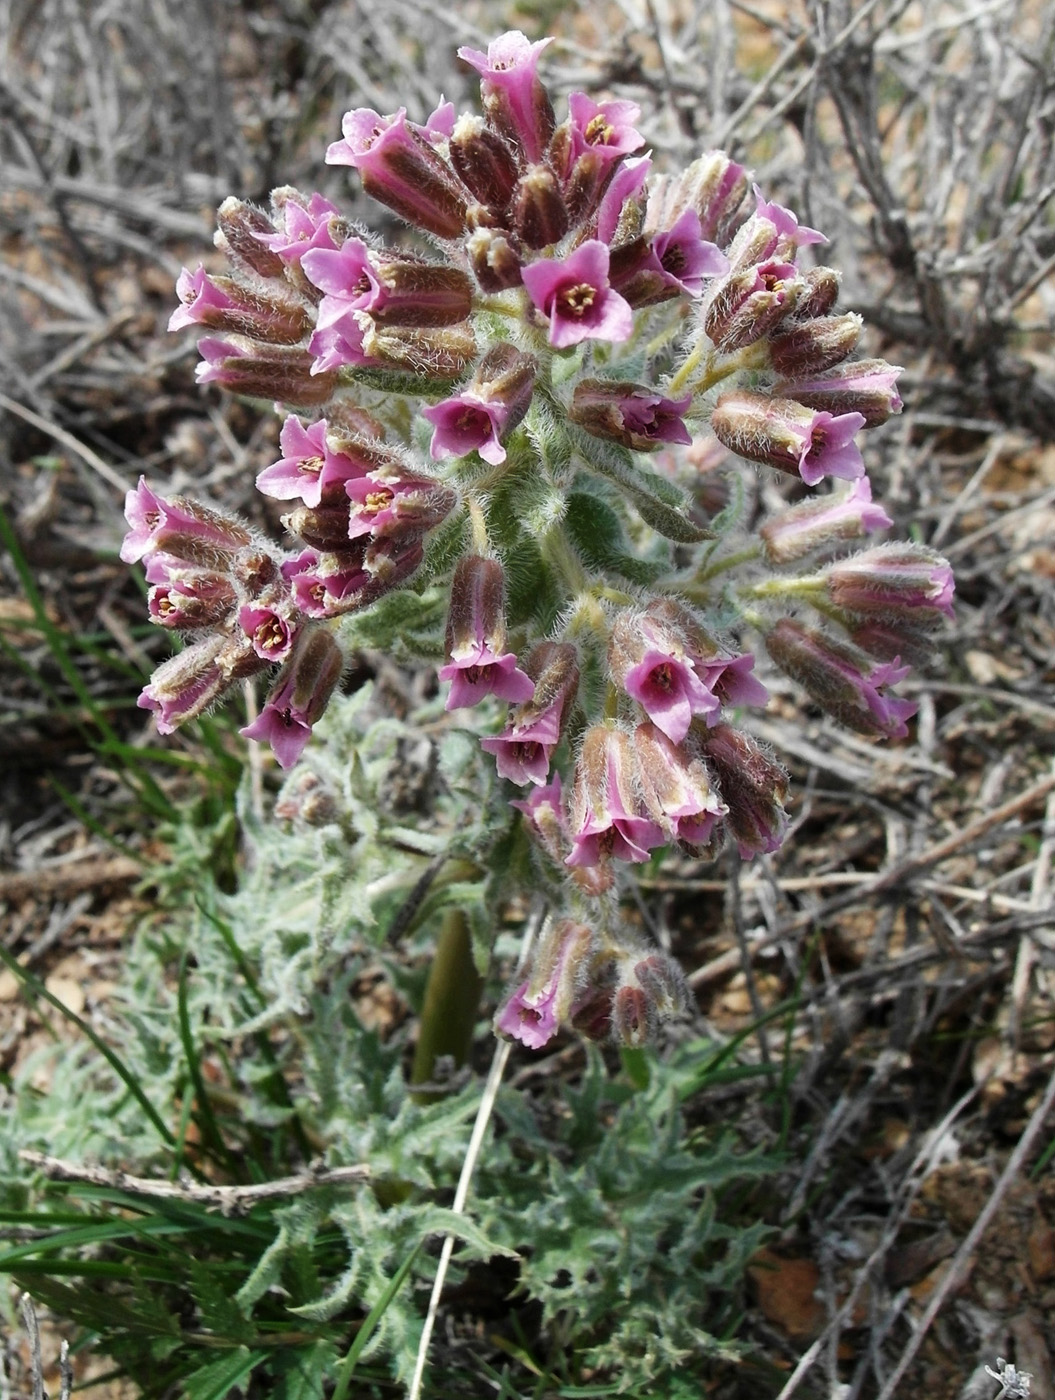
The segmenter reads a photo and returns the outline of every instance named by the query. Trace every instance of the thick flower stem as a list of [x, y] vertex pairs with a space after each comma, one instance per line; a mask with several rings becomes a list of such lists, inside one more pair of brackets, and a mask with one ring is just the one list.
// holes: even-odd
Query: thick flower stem
[[[427, 1084], [435, 1078], [437, 1058], [448, 1056], [460, 1067], [468, 1056], [484, 983], [474, 963], [469, 927], [464, 912], [450, 909], [444, 917], [427, 983], [411, 1077], [411, 1084]], [[434, 1091], [418, 1091], [414, 1096], [418, 1102], [431, 1102], [440, 1096]]]

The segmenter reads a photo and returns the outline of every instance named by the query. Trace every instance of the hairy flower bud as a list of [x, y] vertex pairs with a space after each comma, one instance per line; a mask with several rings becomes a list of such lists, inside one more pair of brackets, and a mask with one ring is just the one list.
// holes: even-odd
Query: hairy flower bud
[[902, 403], [895, 384], [901, 369], [880, 359], [844, 362], [822, 374], [814, 374], [809, 377], [783, 380], [773, 387], [776, 394], [795, 399], [807, 407], [835, 414], [859, 413], [867, 426], [877, 426], [901, 411]]
[[793, 378], [822, 372], [845, 359], [856, 347], [862, 328], [862, 318], [854, 312], [839, 316], [827, 316], [785, 323], [781, 331], [769, 339], [770, 360], [774, 371], [785, 378]]
[[188, 720], [197, 717], [214, 704], [234, 683], [267, 665], [255, 656], [248, 641], [215, 634], [190, 647], [160, 665], [138, 698], [138, 707], [155, 711], [158, 733], [167, 735]]
[[942, 556], [923, 545], [893, 542], [863, 551], [830, 565], [824, 575], [830, 599], [841, 610], [890, 622], [907, 621], [915, 628], [927, 630], [939, 626], [943, 618], [953, 619], [954, 582], [951, 568]]
[[263, 211], [240, 199], [229, 197], [222, 202], [217, 212], [217, 232], [214, 239], [216, 246], [224, 251], [233, 264], [264, 279], [283, 278], [285, 267], [283, 261], [267, 244], [268, 237], [275, 235], [274, 225]]
[[733, 271], [717, 283], [704, 310], [703, 323], [705, 332], [719, 350], [730, 353], [764, 338], [792, 311], [802, 284], [795, 264], [778, 260], [770, 260], [757, 265], [753, 264]]
[[812, 498], [764, 522], [759, 530], [766, 560], [776, 566], [794, 562], [816, 551], [891, 526], [892, 522], [881, 506], [872, 502], [871, 483], [866, 475], [854, 481], [849, 492], [836, 497]]
[[532, 165], [518, 181], [512, 200], [512, 217], [517, 236], [526, 248], [541, 249], [557, 243], [569, 229], [569, 214], [556, 176], [548, 165]]
[[702, 238], [725, 245], [736, 224], [738, 212], [748, 191], [749, 183], [744, 168], [732, 160], [723, 151], [709, 151], [692, 162], [680, 176], [661, 176], [649, 194], [646, 229], [653, 231], [671, 226], [686, 209], [693, 209], [700, 219]]
[[518, 254], [506, 233], [490, 228], [479, 228], [472, 233], [466, 243], [466, 253], [475, 278], [482, 291], [488, 294], [494, 294], [522, 284], [521, 262]]
[[797, 298], [793, 316], [794, 320], [803, 320], [827, 316], [837, 303], [842, 275], [835, 269], [822, 265], [800, 272], [804, 285]]
[[313, 352], [294, 347], [276, 347], [205, 337], [196, 345], [203, 358], [195, 371], [199, 384], [213, 383], [233, 394], [278, 402], [300, 408], [310, 408], [325, 403], [333, 396], [337, 383], [336, 375], [324, 369], [316, 373]]
[[144, 477], [140, 477], [138, 486], [126, 494], [125, 515], [130, 527], [122, 544], [120, 556], [125, 563], [134, 562], [153, 552], [162, 552], [204, 567], [223, 565], [235, 553], [249, 543], [251, 537], [245, 526], [235, 518], [183, 496], [166, 499], [159, 496], [147, 485]]
[[746, 733], [720, 723], [709, 730], [698, 724], [692, 729], [698, 749], [717, 777], [722, 798], [728, 810], [726, 822], [737, 843], [741, 858], [774, 851], [782, 844], [787, 824], [784, 803], [788, 789], [787, 773]]
[[469, 321], [443, 328], [416, 330], [368, 326], [363, 335], [363, 350], [378, 366], [435, 379], [455, 379], [461, 376], [476, 355], [476, 342]]
[[177, 281], [176, 288], [180, 303], [169, 319], [168, 330], [173, 331], [196, 324], [226, 333], [247, 336], [274, 345], [295, 345], [311, 331], [312, 321], [305, 306], [281, 290], [249, 288], [230, 276], [210, 276], [200, 264], [194, 274], [183, 268]]
[[458, 118], [449, 143], [451, 164], [473, 196], [495, 213], [500, 214], [507, 208], [518, 178], [518, 170], [516, 156], [507, 141], [479, 117], [468, 113]]
[[886, 687], [897, 683], [907, 675], [909, 668], [890, 663], [877, 665], [854, 648], [785, 617], [766, 635], [766, 646], [772, 659], [782, 671], [801, 685], [820, 707], [841, 723], [858, 732], [871, 736], [904, 737], [908, 731], [905, 721], [916, 712], [917, 705], [886, 693]]

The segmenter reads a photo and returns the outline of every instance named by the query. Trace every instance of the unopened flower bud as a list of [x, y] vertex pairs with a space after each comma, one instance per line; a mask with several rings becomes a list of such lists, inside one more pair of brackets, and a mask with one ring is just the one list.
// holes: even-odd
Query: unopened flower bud
[[706, 333], [718, 349], [728, 353], [765, 338], [794, 308], [802, 282], [794, 264], [777, 260], [770, 260], [758, 265], [750, 265], [732, 272], [718, 282], [704, 311], [703, 324]]
[[692, 209], [699, 215], [702, 238], [725, 245], [735, 226], [739, 209], [747, 193], [749, 184], [744, 168], [732, 160], [723, 151], [710, 151], [695, 159], [680, 176], [661, 177], [649, 194], [646, 230], [653, 231], [670, 227], [686, 209]]
[[352, 165], [358, 170], [365, 191], [409, 222], [442, 238], [457, 238], [465, 227], [466, 191], [459, 180], [426, 139], [411, 128], [406, 119], [405, 107], [392, 116], [382, 116], [369, 109], [357, 109], [345, 114], [342, 124], [343, 140], [328, 146], [326, 163]]
[[471, 325], [464, 322], [444, 328], [419, 330], [375, 327], [368, 328], [363, 335], [363, 351], [380, 366], [434, 379], [455, 379], [461, 376], [476, 355], [476, 344]]
[[569, 214], [556, 176], [548, 165], [534, 165], [528, 169], [518, 182], [512, 200], [512, 213], [515, 230], [522, 244], [529, 249], [540, 249], [557, 243], [569, 229]]
[[245, 201], [229, 196], [218, 208], [216, 244], [224, 250], [231, 262], [247, 271], [265, 279], [283, 278], [285, 269], [283, 261], [265, 242], [267, 237], [275, 235], [274, 225], [264, 212]]
[[802, 686], [817, 704], [839, 722], [856, 731], [870, 736], [903, 737], [908, 733], [905, 721], [916, 712], [917, 705], [887, 693], [886, 687], [897, 683], [907, 675], [909, 668], [891, 663], [877, 665], [854, 648], [785, 617], [766, 635], [766, 646], [772, 659], [782, 671]]
[[844, 360], [856, 347], [861, 334], [862, 318], [854, 312], [839, 316], [829, 316], [786, 322], [779, 333], [770, 337], [769, 344], [771, 364], [776, 373], [789, 379], [819, 373]]
[[943, 618], [953, 619], [954, 580], [951, 568], [942, 556], [925, 546], [912, 543], [889, 543], [863, 551], [830, 565], [824, 575], [830, 599], [836, 607], [847, 612], [890, 622], [907, 621], [920, 630], [939, 626]]
[[528, 162], [540, 161], [553, 135], [555, 120], [548, 94], [537, 74], [537, 65], [542, 51], [552, 40], [548, 38], [532, 43], [519, 31], [510, 31], [491, 42], [486, 53], [465, 47], [458, 48], [458, 56], [471, 65], [481, 76], [481, 100], [486, 117], [498, 132], [513, 144]]
[[283, 526], [292, 534], [314, 548], [324, 550], [341, 548], [349, 540], [349, 506], [345, 503], [329, 504], [315, 507], [299, 506], [281, 517]]
[[275, 818], [284, 821], [298, 821], [313, 827], [328, 825], [340, 819], [340, 806], [336, 796], [316, 772], [303, 771], [290, 777], [277, 798], [273, 809]]
[[682, 969], [672, 957], [658, 951], [635, 963], [632, 975], [651, 1003], [661, 1020], [669, 1020], [685, 1014], [692, 1003], [692, 995]]
[[305, 628], [298, 637], [292, 654], [276, 677], [260, 714], [254, 722], [239, 731], [243, 737], [270, 744], [277, 760], [283, 768], [291, 767], [299, 758], [311, 735], [312, 726], [322, 715], [339, 681], [344, 662], [343, 655], [330, 630], [316, 626]]
[[841, 542], [860, 538], [868, 533], [888, 527], [893, 523], [880, 505], [872, 502], [871, 483], [866, 475], [853, 482], [850, 491], [838, 497], [812, 498], [764, 521], [759, 530], [767, 562], [778, 566], [794, 562], [822, 548], [829, 548]]
[[784, 808], [788, 785], [787, 773], [746, 733], [721, 724], [709, 729], [697, 724], [692, 731], [698, 748], [717, 777], [722, 798], [728, 809], [727, 824], [737, 843], [741, 857], [775, 851], [782, 843], [788, 822]]
[[446, 646], [451, 661], [439, 671], [440, 680], [452, 680], [452, 688], [446, 704], [447, 709], [476, 705], [489, 693], [513, 702], [529, 701], [534, 691], [533, 681], [517, 666], [517, 654], [505, 651], [504, 576], [501, 564], [497, 560], [468, 554], [459, 561], [453, 577], [446, 633]]
[[796, 320], [803, 320], [827, 316], [834, 307], [837, 301], [841, 282], [841, 273], [830, 267], [822, 265], [799, 272], [805, 284], [797, 298], [793, 315]]
[[626, 382], [586, 379], [576, 385], [568, 417], [595, 436], [618, 442], [634, 450], [648, 451], [657, 449], [664, 443], [691, 443], [692, 437], [682, 418], [691, 405], [691, 394], [680, 400], [668, 399], [644, 386]]
[[479, 117], [466, 113], [458, 117], [449, 145], [451, 164], [473, 196], [494, 212], [501, 214], [508, 205], [519, 174], [516, 158], [507, 141]]
[[781, 381], [774, 386], [774, 393], [795, 399], [807, 407], [835, 414], [859, 413], [867, 426], [877, 426], [901, 411], [902, 401], [895, 385], [901, 369], [879, 359], [844, 362], [822, 374]]
[[482, 291], [488, 294], [494, 294], [521, 284], [521, 261], [506, 233], [490, 228], [481, 228], [474, 231], [466, 242], [466, 253], [475, 278]]
[[630, 1048], [639, 1048], [649, 1043], [655, 1036], [659, 1021], [654, 1005], [640, 986], [632, 983], [619, 986], [612, 1001], [611, 1014], [611, 1035], [616, 1042]]
[[863, 458], [854, 441], [855, 434], [866, 424], [863, 415], [854, 412], [838, 415], [810, 409], [793, 400], [737, 389], [721, 395], [711, 417], [710, 426], [719, 441], [742, 457], [768, 464], [799, 478], [813, 487], [828, 475], [852, 481], [864, 474]]
[[472, 291], [468, 276], [458, 268], [438, 265], [412, 259], [379, 257], [376, 262], [378, 279], [383, 293], [381, 303], [370, 310], [376, 324], [389, 326], [440, 327], [453, 325], [466, 319], [472, 310]]

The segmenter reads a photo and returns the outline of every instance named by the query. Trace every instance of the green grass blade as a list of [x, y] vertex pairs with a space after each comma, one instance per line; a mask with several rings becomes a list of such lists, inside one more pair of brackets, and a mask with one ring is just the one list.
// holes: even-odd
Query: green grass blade
[[421, 1248], [420, 1240], [393, 1276], [382, 1295], [363, 1321], [349, 1350], [341, 1362], [338, 1372], [337, 1381], [331, 1400], [345, 1400], [358, 1360], [387, 1309], [398, 1292], [414, 1263]]

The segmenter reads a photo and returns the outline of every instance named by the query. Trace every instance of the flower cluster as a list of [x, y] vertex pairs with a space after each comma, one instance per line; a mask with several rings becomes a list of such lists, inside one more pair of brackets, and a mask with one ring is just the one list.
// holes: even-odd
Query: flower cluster
[[[449, 710], [484, 705], [482, 743], [503, 779], [527, 792], [513, 803], [566, 907], [529, 973], [497, 1015], [497, 1029], [539, 1047], [565, 1022], [636, 1044], [686, 1001], [678, 969], [612, 925], [620, 869], [671, 845], [700, 856], [731, 840], [743, 858], [777, 849], [785, 832], [786, 773], [746, 728], [742, 711], [767, 703], [753, 654], [730, 640], [733, 617], [755, 632], [770, 660], [832, 717], [867, 736], [902, 737], [914, 708], [890, 689], [934, 649], [935, 630], [952, 612], [952, 571], [924, 545], [890, 543], [844, 552], [892, 522], [872, 496], [857, 436], [901, 409], [894, 366], [853, 357], [861, 318], [837, 312], [838, 274], [803, 254], [826, 240], [751, 185], [745, 170], [722, 152], [708, 152], [678, 174], [654, 174], [634, 103], [572, 94], [560, 123], [538, 69], [545, 46], [515, 31], [459, 56], [480, 75], [480, 111], [459, 114], [445, 101], [420, 125], [405, 112], [349, 111], [327, 161], [355, 169], [364, 190], [417, 231], [407, 246], [385, 247], [319, 194], [276, 189], [268, 213], [233, 198], [219, 208], [217, 241], [230, 273], [183, 272], [171, 329], [201, 325], [199, 380], [277, 404], [282, 457], [256, 478], [261, 493], [288, 504], [285, 553], [218, 511], [141, 486], [129, 494], [125, 560], [145, 559], [152, 619], [191, 638], [142, 693], [163, 732], [202, 712], [238, 681], [277, 667], [261, 713], [242, 733], [269, 743], [283, 767], [296, 761], [338, 682], [357, 616], [397, 589], [447, 591], [443, 681]], [[731, 542], [693, 499], [691, 461], [699, 443], [715, 440], [727, 451], [795, 478], [797, 502]], [[649, 470], [641, 454], [662, 451], [674, 474]], [[829, 478], [849, 484], [810, 495]]]

